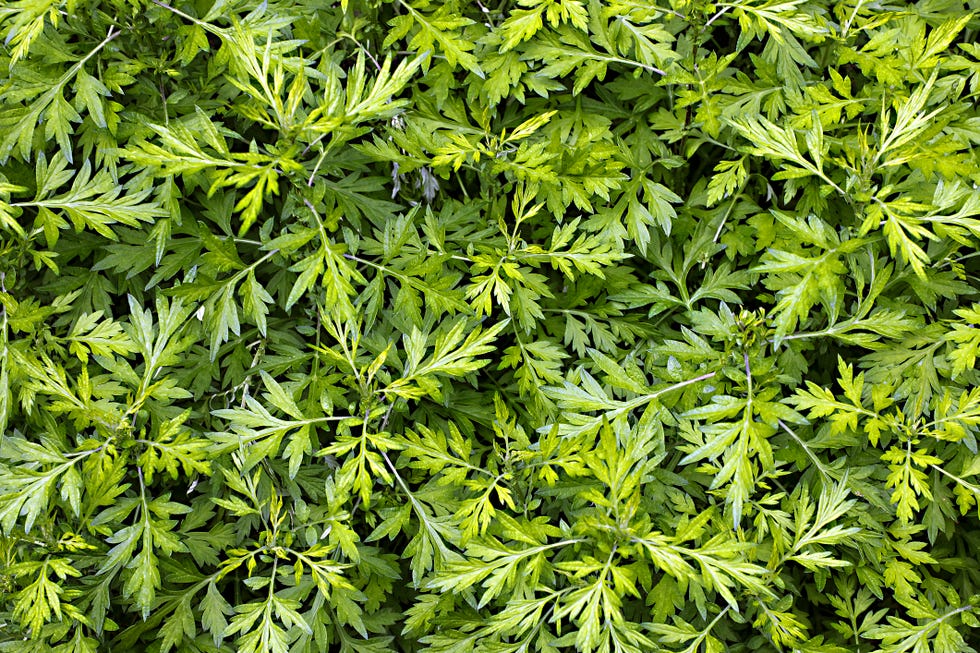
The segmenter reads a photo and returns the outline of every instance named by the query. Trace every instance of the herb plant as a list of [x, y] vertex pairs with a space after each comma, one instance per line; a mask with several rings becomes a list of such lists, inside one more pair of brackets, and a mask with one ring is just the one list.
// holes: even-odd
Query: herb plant
[[758, 651], [925, 653], [971, 652], [980, 640], [980, 488], [978, 355], [980, 351], [980, 51], [976, 2], [867, 0], [498, 0], [5, 0], [0, 9], [0, 652], [340, 653], [610, 653]]

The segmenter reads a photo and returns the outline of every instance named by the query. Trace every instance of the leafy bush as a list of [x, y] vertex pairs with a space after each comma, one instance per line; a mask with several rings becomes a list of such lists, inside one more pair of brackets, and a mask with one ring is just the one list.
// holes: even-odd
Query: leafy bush
[[524, 0], [495, 3], [419, 0], [172, 0], [8, 0], [0, 11], [0, 651], [470, 652], [971, 651], [980, 638], [978, 351], [980, 347], [980, 111], [980, 23], [959, 1], [746, 1]]

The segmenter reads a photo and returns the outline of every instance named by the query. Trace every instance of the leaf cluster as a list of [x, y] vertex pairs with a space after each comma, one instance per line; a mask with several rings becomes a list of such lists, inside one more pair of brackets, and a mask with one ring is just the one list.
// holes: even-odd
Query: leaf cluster
[[980, 388], [980, 148], [980, 53], [976, 4], [950, 1], [703, 0], [340, 0], [10, 0], [0, 13], [0, 652], [303, 653], [315, 652], [639, 653], [643, 652], [974, 653], [980, 639]]

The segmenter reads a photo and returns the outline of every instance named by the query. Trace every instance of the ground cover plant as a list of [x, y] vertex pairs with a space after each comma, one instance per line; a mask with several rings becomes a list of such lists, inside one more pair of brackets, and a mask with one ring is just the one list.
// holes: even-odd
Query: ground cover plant
[[663, 651], [968, 652], [980, 642], [980, 490], [978, 354], [980, 347], [980, 113], [977, 3], [792, 0], [492, 0], [8, 0], [0, 5], [0, 646], [3, 652], [638, 652]]

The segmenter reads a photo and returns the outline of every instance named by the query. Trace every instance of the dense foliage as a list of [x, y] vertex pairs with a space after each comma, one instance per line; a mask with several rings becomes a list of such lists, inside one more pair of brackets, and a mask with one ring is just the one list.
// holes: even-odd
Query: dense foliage
[[464, 653], [705, 651], [964, 652], [980, 641], [980, 490], [978, 353], [980, 349], [980, 45], [972, 7], [954, 1], [636, 0], [340, 0], [6, 0], [0, 7], [0, 652], [112, 651], [281, 653], [417, 651]]

